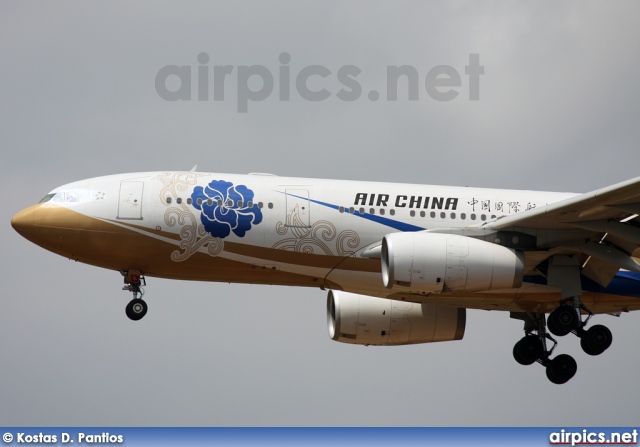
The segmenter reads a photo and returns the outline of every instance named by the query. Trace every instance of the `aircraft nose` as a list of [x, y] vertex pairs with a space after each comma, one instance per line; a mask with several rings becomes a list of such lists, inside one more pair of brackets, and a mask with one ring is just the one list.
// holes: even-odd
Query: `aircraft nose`
[[23, 210], [14, 215], [11, 220], [11, 224], [14, 229], [20, 234], [24, 237], [28, 238], [28, 234], [33, 230], [34, 222], [34, 215], [36, 204]]

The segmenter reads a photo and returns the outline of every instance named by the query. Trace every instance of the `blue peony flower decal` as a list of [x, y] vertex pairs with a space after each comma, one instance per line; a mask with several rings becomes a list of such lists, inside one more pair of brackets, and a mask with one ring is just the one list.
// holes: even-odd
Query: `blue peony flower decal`
[[258, 225], [262, 220], [262, 214], [258, 205], [253, 203], [254, 192], [243, 185], [234, 186], [233, 183], [221, 180], [214, 180], [205, 187], [196, 186], [191, 196], [193, 206], [197, 209], [202, 211], [200, 219], [206, 229], [213, 237], [224, 238], [230, 235], [231, 230], [237, 237], [244, 237], [246, 232], [250, 230], [252, 225]]

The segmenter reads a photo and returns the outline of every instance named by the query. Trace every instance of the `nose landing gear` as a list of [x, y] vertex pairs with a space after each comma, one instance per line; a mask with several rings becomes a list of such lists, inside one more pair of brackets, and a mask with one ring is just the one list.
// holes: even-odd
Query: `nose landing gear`
[[141, 286], [146, 286], [146, 281], [143, 275], [138, 270], [130, 270], [121, 272], [124, 277], [124, 283], [123, 290], [129, 291], [133, 293], [133, 298], [127, 305], [125, 310], [127, 317], [134, 321], [137, 321], [141, 319], [146, 315], [148, 308], [147, 304], [142, 298], [144, 295], [144, 290]]

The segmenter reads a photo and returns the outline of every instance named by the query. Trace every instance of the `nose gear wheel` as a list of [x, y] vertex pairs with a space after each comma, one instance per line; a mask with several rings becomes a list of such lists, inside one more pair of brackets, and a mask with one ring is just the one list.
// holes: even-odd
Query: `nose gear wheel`
[[133, 299], [127, 304], [126, 309], [126, 314], [131, 320], [135, 321], [139, 320], [145, 316], [148, 308], [146, 302], [141, 299]]

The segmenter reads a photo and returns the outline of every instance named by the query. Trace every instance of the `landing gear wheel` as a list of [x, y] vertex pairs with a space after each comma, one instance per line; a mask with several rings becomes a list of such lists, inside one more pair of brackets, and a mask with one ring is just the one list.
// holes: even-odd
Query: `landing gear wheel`
[[581, 335], [581, 346], [584, 352], [590, 355], [595, 356], [602, 354], [605, 350], [609, 348], [612, 342], [612, 335], [610, 330], [606, 326], [600, 325], [594, 325]]
[[574, 376], [577, 371], [577, 365], [574, 359], [569, 355], [565, 354], [561, 354], [550, 361], [546, 369], [546, 375], [551, 382], [555, 384], [563, 384], [570, 380]]
[[547, 321], [547, 326], [550, 332], [557, 336], [563, 336], [568, 334], [573, 330], [577, 328], [580, 322], [577, 311], [573, 307], [562, 305], [549, 314]]
[[544, 349], [543, 344], [539, 337], [535, 335], [527, 335], [516, 343], [513, 349], [513, 355], [515, 360], [522, 365], [530, 365], [532, 364], [543, 355]]
[[146, 315], [148, 308], [146, 303], [144, 300], [136, 298], [130, 301], [126, 307], [126, 313], [127, 317], [134, 321], [138, 321]]

